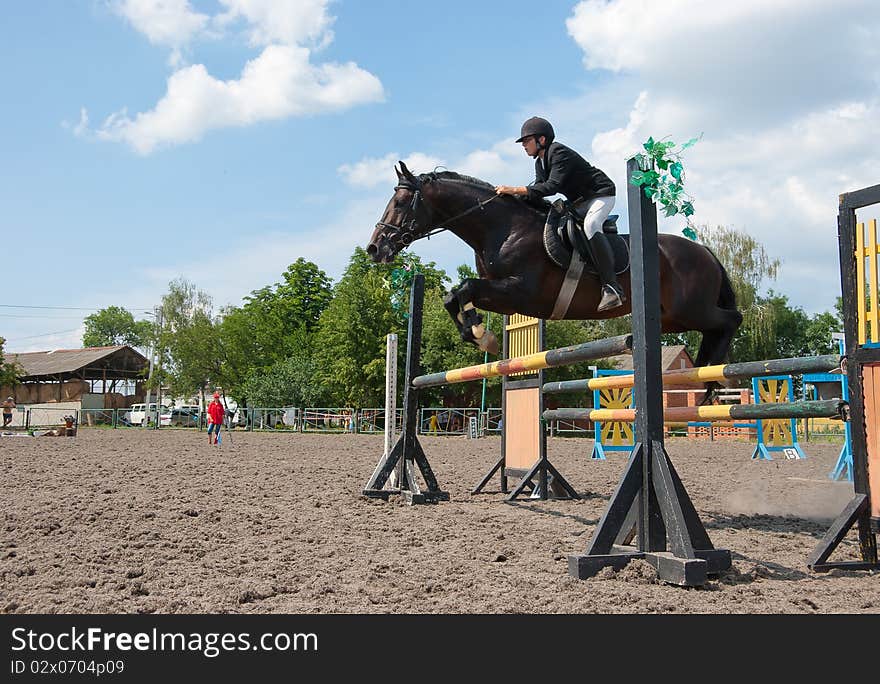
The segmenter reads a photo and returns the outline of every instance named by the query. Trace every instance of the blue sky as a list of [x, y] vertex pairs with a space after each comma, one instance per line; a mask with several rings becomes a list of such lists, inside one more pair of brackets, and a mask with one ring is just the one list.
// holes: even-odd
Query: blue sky
[[[0, 31], [0, 57], [6, 67], [0, 121], [0, 190], [4, 292], [0, 297], [0, 332], [11, 351], [77, 347], [86, 310], [119, 304], [139, 313], [158, 303], [170, 280], [183, 276], [213, 296], [215, 307], [239, 303], [250, 291], [276, 281], [285, 267], [302, 255], [337, 279], [356, 245], [364, 246], [393, 189], [393, 162], [402, 158], [418, 173], [441, 165], [497, 183], [526, 183], [532, 179], [532, 162], [514, 142], [523, 119], [537, 113], [553, 121], [559, 140], [573, 146], [623, 186], [625, 159], [650, 135], [681, 141], [705, 134], [685, 158], [688, 192], [694, 197], [697, 223], [732, 225], [757, 237], [784, 265], [774, 288], [811, 313], [831, 308], [837, 295], [836, 208], [839, 193], [878, 183], [878, 80], [880, 21], [868, 0], [741, 0], [730, 8], [696, 0], [547, 2], [448, 0], [439, 4], [376, 0], [36, 0], [6, 4]], [[415, 244], [415, 252], [452, 272], [459, 263], [474, 264], [471, 251], [451, 236]], [[661, 224], [667, 232], [680, 232], [681, 220]]]

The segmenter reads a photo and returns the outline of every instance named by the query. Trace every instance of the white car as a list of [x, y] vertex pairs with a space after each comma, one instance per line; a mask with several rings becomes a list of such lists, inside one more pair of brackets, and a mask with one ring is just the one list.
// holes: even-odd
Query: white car
[[[156, 418], [157, 404], [151, 401], [150, 406], [149, 416], [147, 416], [144, 403], [137, 404], [133, 404], [128, 419], [131, 424], [142, 426], [148, 424], [155, 424]], [[171, 408], [163, 405], [159, 416], [160, 426], [170, 426], [171, 422]]]

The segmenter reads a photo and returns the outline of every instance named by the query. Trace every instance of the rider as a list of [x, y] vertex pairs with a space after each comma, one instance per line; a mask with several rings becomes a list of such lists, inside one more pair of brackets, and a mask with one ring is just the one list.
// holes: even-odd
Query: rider
[[612, 180], [601, 170], [593, 166], [572, 149], [558, 142], [554, 142], [555, 134], [552, 125], [544, 118], [532, 117], [523, 122], [520, 138], [515, 142], [522, 143], [527, 154], [535, 159], [536, 180], [528, 186], [496, 186], [496, 193], [527, 197], [532, 200], [560, 193], [571, 202], [576, 213], [583, 222], [581, 227], [586, 237], [584, 241], [591, 253], [585, 254], [579, 249], [584, 260], [592, 258], [603, 286], [598, 311], [603, 311], [621, 306], [626, 298], [616, 279], [612, 249], [601, 227], [614, 205], [616, 189]]

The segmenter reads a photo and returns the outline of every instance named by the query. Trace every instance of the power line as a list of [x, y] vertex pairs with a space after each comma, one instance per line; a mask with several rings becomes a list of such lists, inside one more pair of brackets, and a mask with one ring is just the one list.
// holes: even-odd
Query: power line
[[45, 319], [73, 319], [82, 320], [83, 316], [47, 316], [20, 314], [0, 314], [0, 317], [8, 318], [12, 318]]
[[[27, 305], [0, 304], [0, 307], [5, 308], [41, 309], [79, 310], [84, 311], [97, 311], [108, 307], [71, 307], [61, 306]], [[153, 304], [149, 307], [131, 307], [127, 310], [136, 310], [152, 308]]]
[[11, 342], [15, 342], [19, 341], [54, 335], [64, 334], [80, 330], [80, 328], [76, 328], [76, 329], [61, 331], [47, 333], [43, 334], [24, 337], [6, 340], [7, 343]]

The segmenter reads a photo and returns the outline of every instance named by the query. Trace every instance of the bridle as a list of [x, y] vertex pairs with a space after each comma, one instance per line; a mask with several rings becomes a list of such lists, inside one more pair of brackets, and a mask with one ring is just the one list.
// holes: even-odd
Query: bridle
[[[430, 175], [424, 180], [413, 176], [399, 181], [393, 190], [407, 190], [413, 193], [412, 201], [409, 208], [408, 217], [399, 226], [380, 221], [376, 223], [376, 228], [382, 228], [386, 231], [380, 236], [388, 240], [399, 250], [407, 246], [416, 240], [429, 237], [443, 231], [448, 230], [448, 225], [434, 226], [434, 218], [437, 213], [435, 209], [422, 194], [422, 185], [436, 179], [436, 176]], [[495, 195], [485, 200], [478, 200], [476, 205], [450, 218], [442, 219], [443, 224], [449, 224], [477, 210], [481, 210], [499, 195]], [[420, 210], [423, 216], [421, 221], [419, 216]]]

